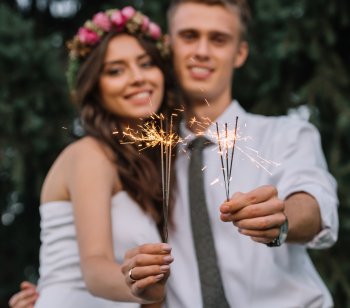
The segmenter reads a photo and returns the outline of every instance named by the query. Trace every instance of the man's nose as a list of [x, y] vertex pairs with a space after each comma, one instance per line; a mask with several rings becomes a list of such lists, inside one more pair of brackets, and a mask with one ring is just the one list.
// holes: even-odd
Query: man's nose
[[208, 40], [205, 38], [200, 38], [202, 39], [198, 40], [196, 48], [195, 57], [197, 57], [197, 59], [205, 60], [209, 58], [210, 52], [210, 48]]

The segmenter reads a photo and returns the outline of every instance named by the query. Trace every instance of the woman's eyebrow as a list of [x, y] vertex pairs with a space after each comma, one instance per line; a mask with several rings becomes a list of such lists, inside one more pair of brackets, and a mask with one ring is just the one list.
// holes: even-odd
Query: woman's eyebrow
[[[109, 61], [104, 62], [104, 65], [123, 64], [128, 61], [124, 60], [111, 60]], [[136, 57], [136, 60], [141, 60], [145, 58], [150, 57], [150, 55], [149, 54], [145, 52], [146, 53], [141, 54]]]

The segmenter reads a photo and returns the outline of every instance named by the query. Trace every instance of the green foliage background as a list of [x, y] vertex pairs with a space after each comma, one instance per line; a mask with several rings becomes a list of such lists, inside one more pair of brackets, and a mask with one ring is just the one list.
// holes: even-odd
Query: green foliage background
[[[37, 277], [39, 238], [39, 215], [38, 210], [40, 187], [47, 170], [61, 149], [70, 141], [74, 111], [68, 100], [66, 84], [64, 74], [66, 64], [64, 43], [84, 20], [91, 17], [97, 10], [131, 4], [141, 9], [165, 26], [165, 11], [169, 2], [164, 0], [106, 1], [93, 2], [70, 0], [78, 5], [79, 10], [73, 16], [62, 18], [53, 18], [48, 5], [56, 1], [46, 1], [47, 7], [40, 6], [38, 1], [29, 1], [29, 7], [20, 9], [13, 0], [0, 3], [0, 236], [0, 307], [6, 307], [9, 296], [18, 290], [19, 283], [24, 279], [36, 281]], [[235, 96], [251, 111], [266, 114], [284, 114], [291, 108], [307, 106], [311, 114], [311, 120], [321, 131], [324, 150], [331, 173], [336, 177], [339, 187], [340, 209], [340, 230], [338, 243], [330, 250], [311, 252], [318, 269], [330, 288], [337, 307], [350, 307], [350, 253], [346, 251], [350, 241], [350, 135], [350, 3], [346, 0], [319, 0], [315, 2], [304, 0], [250, 0], [254, 18], [250, 33], [250, 57], [243, 69], [237, 73], [234, 85]]]

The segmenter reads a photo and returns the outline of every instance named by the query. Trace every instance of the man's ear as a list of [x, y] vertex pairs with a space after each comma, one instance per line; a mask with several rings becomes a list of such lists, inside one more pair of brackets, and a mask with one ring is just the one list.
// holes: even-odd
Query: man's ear
[[171, 43], [171, 38], [170, 34], [166, 34], [162, 37], [164, 37], [164, 42], [168, 47]]
[[249, 46], [247, 41], [243, 41], [241, 42], [240, 42], [238, 47], [238, 51], [234, 64], [234, 68], [238, 68], [242, 66], [245, 62], [248, 56], [249, 52]]

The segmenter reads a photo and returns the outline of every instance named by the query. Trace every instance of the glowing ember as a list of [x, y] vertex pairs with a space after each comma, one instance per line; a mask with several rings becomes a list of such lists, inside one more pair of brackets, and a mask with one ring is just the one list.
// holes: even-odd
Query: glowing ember
[[214, 185], [219, 182], [219, 179], [218, 178], [216, 179], [212, 182], [211, 183], [210, 185]]

